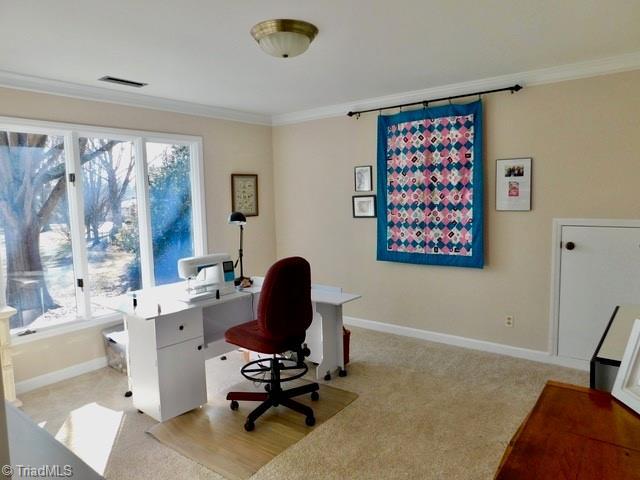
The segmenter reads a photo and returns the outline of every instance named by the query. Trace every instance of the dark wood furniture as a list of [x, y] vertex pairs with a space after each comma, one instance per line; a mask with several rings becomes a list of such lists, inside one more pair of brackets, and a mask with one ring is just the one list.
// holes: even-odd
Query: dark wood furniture
[[513, 479], [578, 479], [582, 480], [621, 479], [640, 479], [640, 417], [615, 399], [608, 393], [577, 386], [550, 381], [546, 385], [535, 406], [512, 439], [504, 454], [495, 478], [500, 480]]

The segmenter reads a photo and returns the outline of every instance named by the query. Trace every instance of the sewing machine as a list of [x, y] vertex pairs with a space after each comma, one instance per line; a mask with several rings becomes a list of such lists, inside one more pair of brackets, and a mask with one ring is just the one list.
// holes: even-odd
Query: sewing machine
[[235, 292], [234, 281], [235, 274], [233, 262], [228, 254], [221, 253], [195, 257], [182, 258], [178, 262], [178, 271], [180, 278], [188, 280], [185, 295], [179, 299], [186, 302], [192, 302], [212, 297], [219, 298], [224, 295]]

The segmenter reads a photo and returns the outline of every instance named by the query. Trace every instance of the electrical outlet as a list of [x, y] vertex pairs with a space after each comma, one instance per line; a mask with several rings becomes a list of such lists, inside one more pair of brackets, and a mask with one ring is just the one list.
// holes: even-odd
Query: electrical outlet
[[504, 323], [505, 327], [514, 327], [514, 316], [512, 315], [509, 315], [505, 316], [505, 321]]

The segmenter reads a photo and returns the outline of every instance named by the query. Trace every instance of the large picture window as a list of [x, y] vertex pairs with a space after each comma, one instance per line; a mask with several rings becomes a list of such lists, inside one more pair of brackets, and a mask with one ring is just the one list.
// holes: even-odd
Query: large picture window
[[35, 331], [73, 321], [96, 318], [109, 313], [93, 306], [91, 299], [97, 296], [114, 296], [145, 287], [178, 281], [177, 262], [180, 258], [206, 252], [202, 179], [201, 139], [194, 137], [34, 122], [0, 119], [0, 252], [7, 304], [18, 310], [10, 322], [12, 333]]

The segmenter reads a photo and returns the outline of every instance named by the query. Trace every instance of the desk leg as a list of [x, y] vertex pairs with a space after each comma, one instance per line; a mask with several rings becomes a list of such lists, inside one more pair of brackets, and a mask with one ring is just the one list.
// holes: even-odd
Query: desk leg
[[123, 319], [124, 331], [126, 332], [127, 340], [127, 345], [125, 349], [125, 355], [127, 371], [127, 375], [128, 389], [124, 394], [127, 399], [133, 395], [131, 376], [130, 355], [130, 342], [128, 341], [129, 337], [128, 323], [127, 319], [127, 315], [123, 315]]
[[330, 380], [332, 374], [338, 371], [342, 377], [346, 372], [344, 367], [343, 346], [343, 335], [342, 330], [343, 326], [342, 307], [331, 305], [318, 303], [316, 305], [317, 311], [321, 318], [322, 344], [322, 360], [318, 365], [316, 371], [316, 378], [321, 379]]

